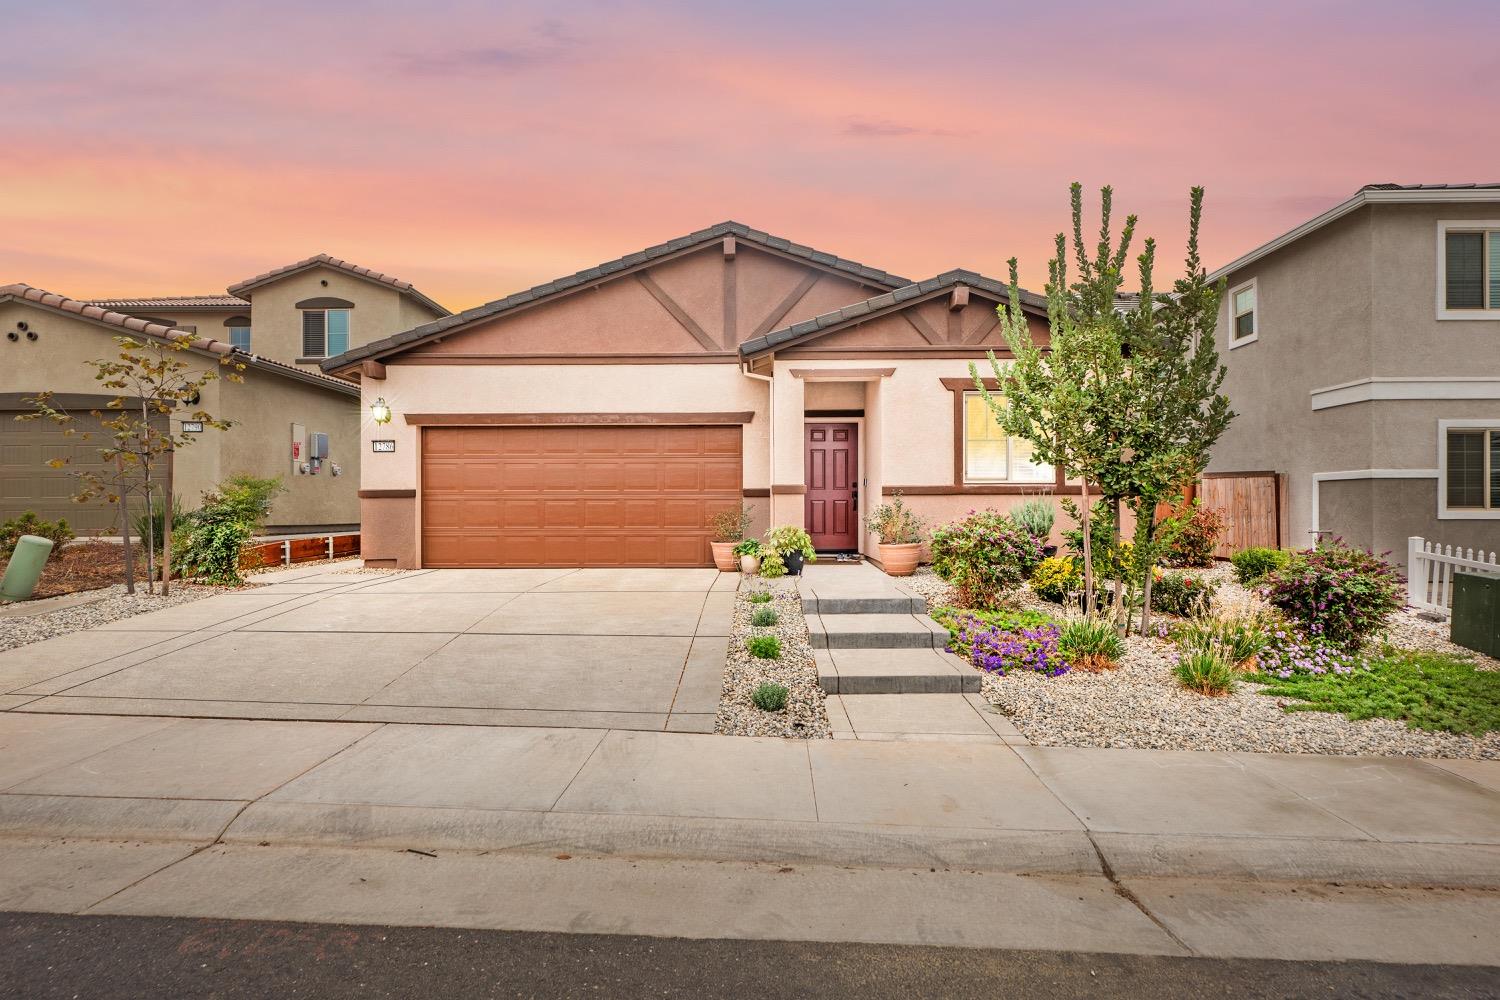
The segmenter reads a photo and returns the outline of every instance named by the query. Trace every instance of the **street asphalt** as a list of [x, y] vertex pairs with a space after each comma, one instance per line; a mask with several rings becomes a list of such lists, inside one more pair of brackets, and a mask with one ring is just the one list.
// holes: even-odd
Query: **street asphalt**
[[756, 998], [820, 997], [826, 1000], [932, 997], [962, 998], [1154, 998], [1425, 998], [1500, 998], [1500, 969], [1406, 964], [1199, 959], [1055, 952], [665, 938], [141, 917], [90, 917], [0, 912], [0, 998], [135, 998], [281, 1000], [359, 998], [559, 998], [563, 997]]

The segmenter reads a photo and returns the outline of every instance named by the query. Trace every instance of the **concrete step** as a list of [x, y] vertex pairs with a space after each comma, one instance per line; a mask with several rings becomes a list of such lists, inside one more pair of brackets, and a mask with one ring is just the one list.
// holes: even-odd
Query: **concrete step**
[[808, 615], [855, 614], [916, 614], [926, 612], [925, 602], [922, 598], [903, 595], [869, 596], [808, 596], [804, 593], [802, 600], [803, 612]]
[[807, 616], [812, 648], [817, 649], [941, 649], [947, 647], [948, 631], [925, 614], [830, 614]]
[[855, 649], [821, 650], [815, 654], [820, 685], [826, 694], [947, 694], [978, 693], [981, 689], [981, 674], [954, 655], [942, 650], [918, 648]]

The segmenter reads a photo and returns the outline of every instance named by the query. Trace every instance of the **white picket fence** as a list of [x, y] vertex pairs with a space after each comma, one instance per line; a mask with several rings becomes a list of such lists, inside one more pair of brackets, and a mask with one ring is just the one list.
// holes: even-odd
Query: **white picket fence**
[[1440, 545], [1418, 536], [1411, 536], [1408, 541], [1407, 589], [1409, 606], [1445, 618], [1450, 617], [1454, 574], [1456, 570], [1500, 573], [1500, 563], [1495, 552]]

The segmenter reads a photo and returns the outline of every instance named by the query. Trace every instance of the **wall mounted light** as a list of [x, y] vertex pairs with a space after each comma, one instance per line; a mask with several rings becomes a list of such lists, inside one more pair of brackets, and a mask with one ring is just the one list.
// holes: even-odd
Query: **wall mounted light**
[[383, 397], [378, 397], [371, 405], [370, 410], [372, 418], [375, 424], [382, 425], [390, 422], [392, 417], [391, 409]]

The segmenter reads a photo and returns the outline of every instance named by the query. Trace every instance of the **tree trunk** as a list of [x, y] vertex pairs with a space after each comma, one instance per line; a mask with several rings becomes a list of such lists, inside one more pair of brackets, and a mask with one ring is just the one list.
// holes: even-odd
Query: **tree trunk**
[[1125, 599], [1126, 577], [1128, 569], [1120, 555], [1122, 533], [1121, 528], [1121, 500], [1117, 497], [1111, 501], [1113, 516], [1113, 525], [1112, 538], [1114, 554], [1119, 563], [1118, 570], [1119, 579], [1115, 580], [1112, 593], [1112, 613], [1117, 629], [1123, 623], [1128, 633], [1128, 610]]
[[1091, 535], [1091, 506], [1086, 475], [1081, 480], [1081, 523], [1083, 542], [1085, 609], [1086, 614], [1092, 617], [1096, 611]]
[[147, 581], [147, 593], [156, 594], [155, 583], [156, 574], [155, 564], [154, 498], [148, 473], [143, 486], [147, 516], [145, 536], [147, 565], [146, 577]]
[[[1143, 585], [1140, 635], [1145, 636], [1150, 625], [1152, 587], [1154, 580], [1154, 560], [1153, 565], [1146, 569]], [[1157, 525], [1156, 507], [1154, 503], [1151, 507], [1147, 526], [1146, 543], [1154, 548], [1155, 542], [1155, 529]]]
[[119, 492], [119, 507], [123, 547], [123, 560], [127, 595], [134, 595], [136, 591], [134, 557], [130, 528], [128, 501], [128, 492], [125, 488], [125, 481], [123, 455], [116, 454], [116, 459], [119, 476], [118, 480]]
[[163, 522], [163, 552], [161, 577], [162, 583], [162, 596], [169, 596], [170, 591], [172, 539], [174, 459], [175, 451], [169, 447], [165, 456], [166, 460], [164, 476], [165, 484]]

